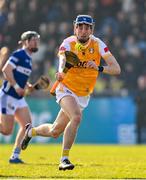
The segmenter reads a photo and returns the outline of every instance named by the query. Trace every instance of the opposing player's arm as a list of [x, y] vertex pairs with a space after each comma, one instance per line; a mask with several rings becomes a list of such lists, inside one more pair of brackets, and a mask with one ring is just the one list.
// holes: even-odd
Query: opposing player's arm
[[49, 87], [50, 83], [50, 78], [46, 75], [41, 75], [37, 81], [33, 84], [32, 84], [28, 82], [27, 83], [25, 87], [25, 95], [28, 95], [32, 93], [33, 91], [38, 90], [42, 90], [47, 91]]
[[6, 80], [8, 80], [13, 87], [16, 83], [13, 73], [13, 69], [15, 68], [11, 65], [12, 64], [6, 63], [2, 69], [2, 71]]
[[2, 47], [0, 50], [0, 71], [1, 71], [3, 67], [7, 60], [9, 52], [9, 49], [6, 47]]
[[15, 68], [13, 65], [8, 63], [8, 60], [7, 62], [2, 69], [2, 71], [6, 80], [8, 80], [11, 85], [12, 87], [13, 85], [13, 87], [17, 93], [18, 94], [21, 96], [23, 96], [25, 92], [25, 90], [20, 87], [15, 80], [13, 73], [13, 71]]

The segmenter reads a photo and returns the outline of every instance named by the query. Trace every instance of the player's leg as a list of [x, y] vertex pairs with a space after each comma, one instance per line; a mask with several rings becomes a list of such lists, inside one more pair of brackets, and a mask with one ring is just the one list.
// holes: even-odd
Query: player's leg
[[2, 133], [4, 135], [8, 135], [12, 134], [14, 123], [14, 119], [13, 115], [11, 115], [1, 114], [0, 117], [0, 133]]
[[31, 117], [29, 109], [24, 99], [23, 99], [16, 101], [17, 105], [17, 110], [15, 112], [15, 118], [17, 122], [18, 122], [20, 127], [19, 126], [19, 130], [16, 137], [14, 146], [13, 151], [11, 157], [9, 161], [11, 163], [23, 163], [23, 162], [19, 157], [19, 156], [21, 152], [21, 145], [22, 139], [24, 136], [25, 132], [25, 128], [26, 124], [31, 123]]
[[0, 92], [0, 133], [2, 133], [4, 135], [8, 135], [12, 134], [14, 123], [14, 118], [15, 104], [13, 104], [13, 99], [9, 96], [3, 93], [5, 92], [1, 91]]
[[31, 123], [31, 118], [30, 113], [28, 107], [24, 107], [24, 108], [17, 109], [16, 113], [15, 114], [16, 119], [18, 122], [20, 127], [18, 132], [16, 138], [13, 150], [11, 157], [9, 161], [11, 163], [24, 163], [19, 157], [19, 156], [21, 152], [21, 142], [25, 132], [25, 127], [27, 123]]
[[70, 170], [74, 168], [74, 165], [70, 162], [68, 158], [69, 156], [69, 152], [74, 142], [77, 132], [82, 116], [82, 113], [79, 106], [76, 101], [74, 97], [70, 96], [66, 96], [61, 99], [60, 104], [65, 113], [69, 116], [70, 121], [67, 125], [64, 132], [63, 141], [62, 152], [62, 156], [61, 161], [59, 166], [59, 170], [66, 170], [66, 169]]
[[67, 115], [61, 110], [63, 109], [61, 109], [54, 123], [52, 124], [47, 123], [36, 127], [31, 127], [31, 124], [27, 126], [26, 132], [21, 145], [21, 147], [24, 151], [26, 149], [31, 138], [35, 136], [39, 136], [50, 137], [57, 138], [64, 130], [66, 126], [69, 121], [69, 119]]
[[60, 136], [60, 133], [61, 135], [64, 131], [64, 130], [69, 122], [70, 121], [68, 115], [61, 109], [58, 114], [56, 120], [54, 122], [50, 131], [51, 135], [51, 137], [56, 138]]

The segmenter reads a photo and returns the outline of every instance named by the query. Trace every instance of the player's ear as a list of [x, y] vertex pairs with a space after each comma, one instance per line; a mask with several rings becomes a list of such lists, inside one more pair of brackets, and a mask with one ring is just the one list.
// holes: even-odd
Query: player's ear
[[26, 40], [22, 41], [22, 47], [23, 45], [27, 46], [27, 45], [29, 41], [30, 40]]

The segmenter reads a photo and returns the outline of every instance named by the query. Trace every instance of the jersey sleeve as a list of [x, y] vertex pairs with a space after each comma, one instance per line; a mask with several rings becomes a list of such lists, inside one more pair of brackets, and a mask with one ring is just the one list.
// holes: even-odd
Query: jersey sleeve
[[70, 51], [70, 45], [68, 41], [66, 40], [64, 40], [60, 46], [59, 49], [58, 55], [59, 55], [65, 52], [66, 51]]
[[112, 55], [110, 51], [109, 50], [109, 49], [105, 43], [101, 40], [100, 39], [98, 40], [99, 44], [99, 52], [101, 56], [105, 59], [111, 55]]
[[7, 63], [11, 65], [12, 65], [15, 69], [18, 64], [19, 60], [16, 53], [13, 53], [9, 58], [7, 62]]

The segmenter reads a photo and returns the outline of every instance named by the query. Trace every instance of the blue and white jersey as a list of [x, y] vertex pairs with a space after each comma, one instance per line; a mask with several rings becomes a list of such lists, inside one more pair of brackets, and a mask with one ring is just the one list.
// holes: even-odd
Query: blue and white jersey
[[[9, 58], [7, 62], [9, 64], [13, 66], [14, 68], [13, 73], [16, 83], [22, 88], [24, 88], [32, 71], [32, 59], [26, 51], [25, 49], [20, 49], [18, 50], [13, 52], [11, 56]], [[22, 97], [17, 94], [15, 90], [10, 84], [7, 80], [4, 80], [2, 88], [2, 90], [4, 93], [9, 95], [17, 99], [21, 99]]]

